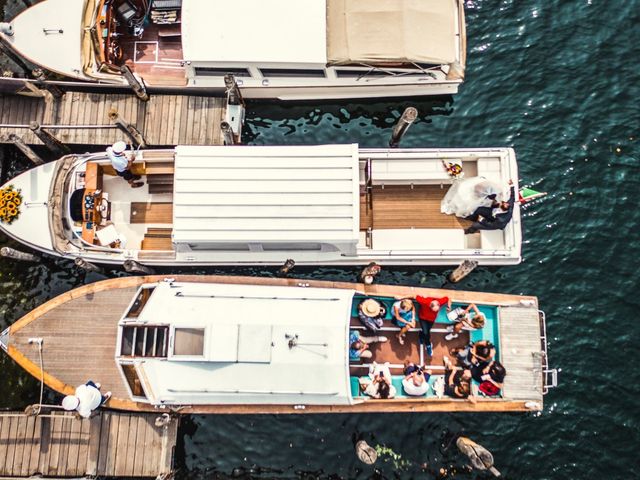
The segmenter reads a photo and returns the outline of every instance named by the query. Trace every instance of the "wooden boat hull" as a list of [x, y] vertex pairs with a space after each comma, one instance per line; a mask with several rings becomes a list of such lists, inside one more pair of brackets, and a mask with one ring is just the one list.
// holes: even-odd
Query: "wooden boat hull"
[[[89, 379], [101, 381], [104, 390], [114, 390], [114, 395], [108, 403], [109, 408], [136, 411], [156, 411], [165, 409], [187, 414], [330, 413], [364, 412], [525, 411], [542, 408], [541, 397], [510, 399], [508, 395], [500, 399], [478, 398], [476, 402], [447, 398], [401, 398], [385, 400], [370, 399], [354, 405], [189, 405], [155, 407], [147, 403], [137, 402], [115, 391], [123, 392], [122, 379], [109, 369], [115, 369], [114, 355], [117, 325], [122, 313], [118, 308], [129, 303], [133, 293], [142, 284], [162, 281], [165, 277], [157, 275], [111, 279], [84, 286], [65, 293], [49, 301], [27, 314], [2, 333], [0, 343], [11, 358], [37, 379], [43, 379], [47, 386], [62, 394], [72, 394], [77, 385]], [[182, 275], [174, 277], [179, 282], [287, 286], [298, 287], [303, 286], [357, 290], [368, 295], [393, 296], [413, 295], [434, 296], [449, 296], [457, 302], [510, 306], [526, 304], [537, 313], [537, 299], [533, 297], [397, 286], [356, 284], [341, 282], [269, 278]], [[36, 345], [28, 342], [31, 337], [43, 338], [44, 370], [40, 364]], [[539, 389], [545, 389], [540, 365]]]

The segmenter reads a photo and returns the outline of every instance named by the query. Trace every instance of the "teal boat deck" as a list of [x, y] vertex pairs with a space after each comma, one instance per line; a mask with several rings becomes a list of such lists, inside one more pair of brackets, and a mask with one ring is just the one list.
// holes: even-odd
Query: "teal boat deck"
[[[396, 300], [388, 297], [376, 296], [375, 298], [385, 306], [386, 310], [383, 326], [379, 334], [387, 337], [388, 342], [371, 344], [372, 358], [365, 361], [350, 362], [351, 392], [354, 397], [364, 398], [359, 385], [359, 378], [368, 378], [369, 369], [373, 361], [379, 364], [388, 362], [392, 376], [392, 383], [396, 389], [396, 398], [417, 398], [408, 396], [402, 387], [403, 371], [404, 363], [408, 361], [425, 366], [433, 372], [429, 380], [430, 387], [424, 398], [438, 398], [433, 386], [439, 377], [444, 378], [443, 356], [447, 356], [455, 363], [455, 354], [451, 351], [456, 348], [462, 348], [471, 342], [488, 340], [495, 346], [497, 359], [506, 367], [507, 375], [502, 392], [496, 399], [510, 399], [542, 402], [543, 376], [540, 359], [541, 351], [539, 318], [537, 309], [520, 306], [494, 305], [476, 305], [485, 316], [486, 320], [483, 328], [474, 330], [463, 330], [458, 338], [448, 341], [444, 339], [448, 332], [446, 328], [453, 323], [448, 319], [444, 307], [439, 313], [431, 333], [433, 348], [433, 356], [428, 356], [420, 340], [419, 327], [411, 330], [405, 338], [405, 345], [399, 345], [396, 336], [399, 329], [391, 320], [391, 306]], [[360, 331], [364, 335], [370, 335], [357, 318], [357, 307], [364, 297], [355, 295], [352, 309], [351, 329]], [[468, 305], [454, 302], [451, 308], [464, 307]]]

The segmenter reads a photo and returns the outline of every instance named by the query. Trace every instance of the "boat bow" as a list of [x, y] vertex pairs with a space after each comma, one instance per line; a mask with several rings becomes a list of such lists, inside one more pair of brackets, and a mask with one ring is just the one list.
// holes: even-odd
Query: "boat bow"
[[52, 162], [27, 171], [19, 175], [3, 186], [3, 191], [11, 186], [13, 191], [18, 192], [19, 199], [19, 205], [16, 206], [17, 214], [12, 220], [0, 222], [0, 229], [11, 237], [32, 247], [40, 250], [51, 251], [52, 247], [51, 236], [49, 232], [48, 198], [52, 179], [56, 170], [56, 162]]

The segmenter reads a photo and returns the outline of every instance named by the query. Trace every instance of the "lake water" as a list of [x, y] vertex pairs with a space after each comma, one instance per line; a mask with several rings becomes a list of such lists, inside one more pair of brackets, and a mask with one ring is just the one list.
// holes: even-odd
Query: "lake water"
[[[396, 118], [407, 104], [416, 106], [422, 114], [403, 140], [405, 147], [434, 147], [513, 146], [518, 154], [521, 182], [550, 194], [524, 212], [523, 264], [499, 269], [480, 268], [456, 288], [536, 294], [548, 316], [550, 364], [561, 369], [560, 386], [547, 395], [543, 414], [432, 414], [269, 416], [193, 416], [184, 422], [179, 460], [184, 478], [317, 478], [438, 478], [439, 469], [463, 465], [453, 450], [443, 452], [440, 446], [448, 433], [465, 433], [491, 450], [505, 479], [630, 479], [639, 477], [640, 375], [635, 355], [640, 335], [638, 280], [640, 170], [639, 166], [640, 86], [640, 2], [636, 0], [467, 0], [468, 63], [466, 83], [453, 99], [297, 106], [249, 104], [244, 142], [255, 144], [310, 144], [328, 142], [356, 142], [369, 147], [385, 146]], [[39, 265], [16, 264], [3, 260], [0, 269], [0, 325], [1, 329], [41, 303], [76, 286], [105, 277], [80, 273], [68, 262], [45, 258]], [[37, 399], [38, 383], [0, 354], [0, 407], [21, 407]], [[446, 271], [395, 268], [384, 270], [380, 282], [440, 287]], [[385, 445], [401, 456], [401, 461], [378, 461], [379, 472], [358, 462], [353, 452], [353, 438], [359, 434], [373, 445]], [[295, 269], [297, 275], [310, 278], [354, 280], [358, 269]], [[5, 173], [14, 174], [29, 166], [13, 152], [5, 149]], [[225, 273], [272, 275], [274, 270], [226, 269]], [[476, 478], [471, 474], [459, 472], [446, 478]]]

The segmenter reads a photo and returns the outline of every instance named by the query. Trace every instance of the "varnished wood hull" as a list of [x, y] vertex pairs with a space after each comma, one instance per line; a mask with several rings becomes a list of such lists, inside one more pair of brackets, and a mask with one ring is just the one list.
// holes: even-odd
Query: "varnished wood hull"
[[[37, 379], [43, 378], [47, 386], [62, 394], [72, 394], [77, 385], [91, 379], [102, 382], [104, 392], [111, 389], [114, 394], [107, 406], [111, 408], [134, 411], [155, 411], [162, 410], [151, 405], [130, 400], [120, 377], [116, 372], [114, 356], [118, 323], [123, 311], [120, 306], [131, 301], [134, 292], [140, 284], [161, 281], [166, 277], [158, 275], [110, 279], [77, 288], [52, 299], [21, 318], [5, 331], [3, 346], [11, 358]], [[383, 400], [370, 399], [354, 405], [317, 406], [269, 405], [186, 405], [171, 409], [181, 413], [214, 414], [348, 413], [361, 412], [530, 411], [525, 405], [528, 400], [494, 399], [479, 398], [475, 403], [445, 397], [441, 398], [402, 398]], [[182, 275], [171, 277], [181, 282], [207, 282], [254, 285], [304, 286], [346, 289], [355, 289], [369, 295], [396, 296], [419, 294], [425, 296], [449, 296], [455, 301], [465, 303], [516, 305], [525, 300], [537, 308], [537, 299], [532, 297], [399, 286], [357, 284], [344, 282], [227, 276], [207, 276]], [[32, 337], [43, 338], [44, 370], [40, 367], [37, 347], [27, 341]]]

